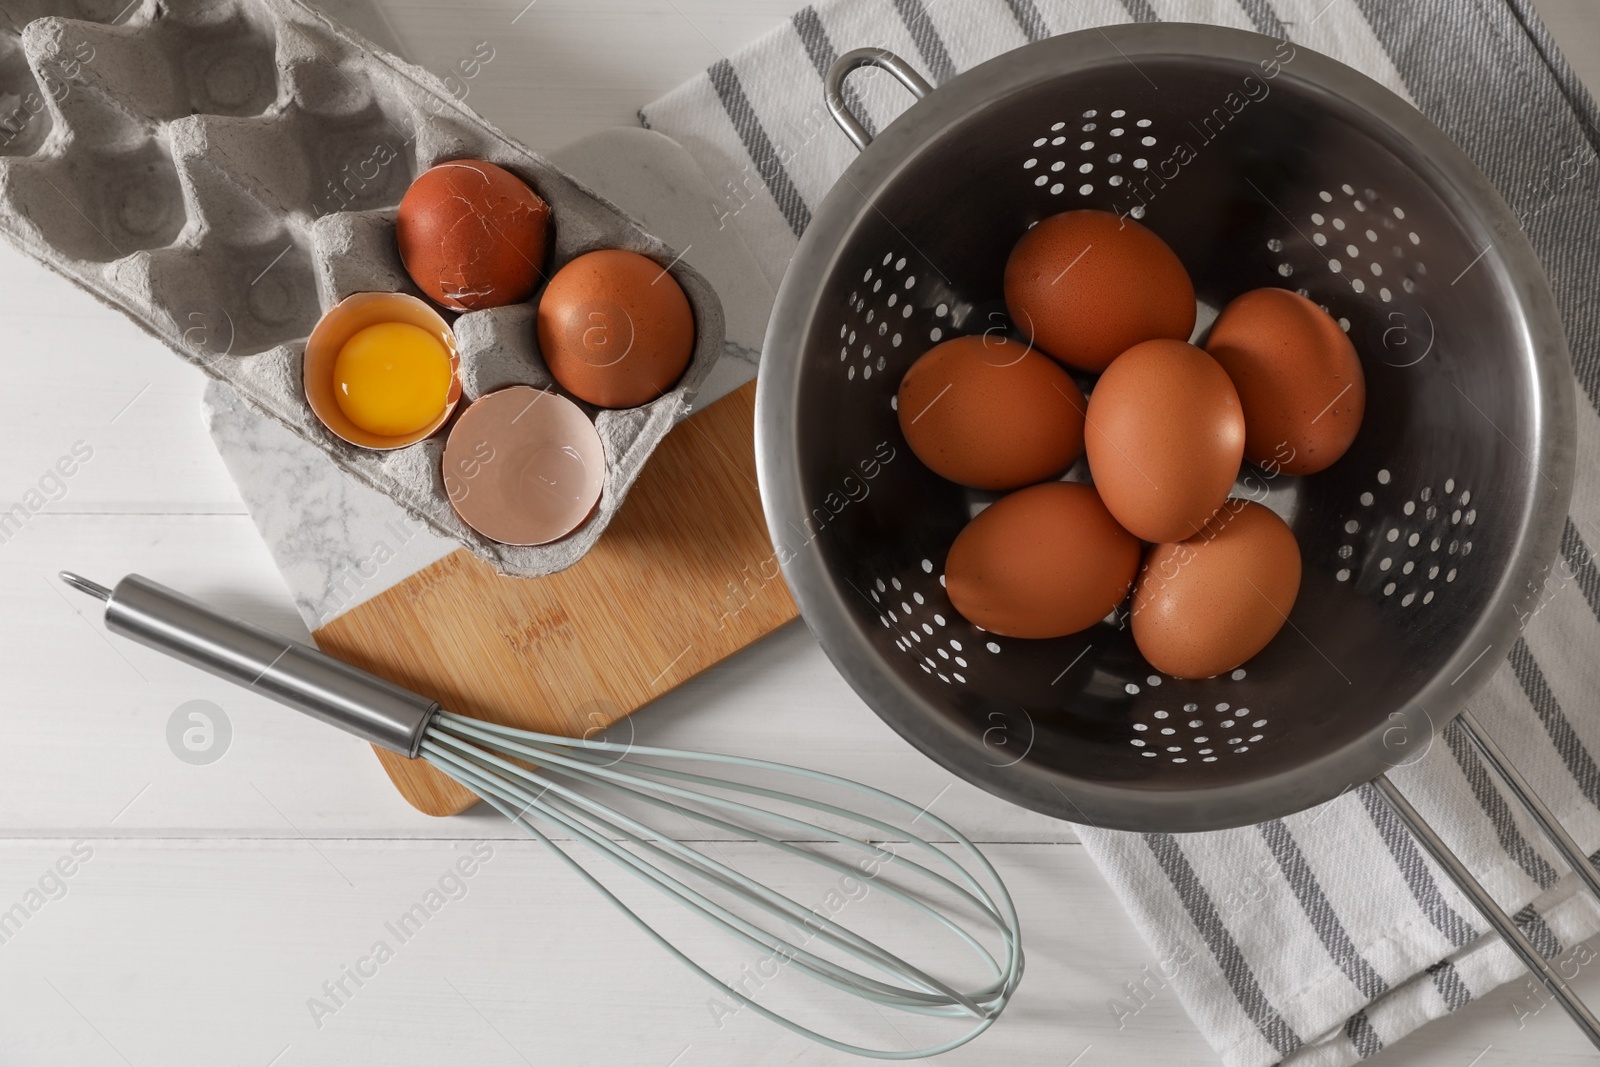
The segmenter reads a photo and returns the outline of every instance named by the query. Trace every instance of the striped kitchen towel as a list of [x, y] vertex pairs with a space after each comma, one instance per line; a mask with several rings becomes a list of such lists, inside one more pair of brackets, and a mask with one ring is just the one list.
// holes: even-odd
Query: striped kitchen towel
[[[1589, 547], [1600, 544], [1600, 300], [1600, 200], [1595, 163], [1600, 114], [1524, 0], [999, 0], [842, 0], [803, 9], [789, 23], [642, 110], [641, 119], [689, 148], [723, 195], [713, 210], [743, 236], [776, 286], [816, 206], [856, 153], [822, 108], [822, 75], [839, 54], [858, 46], [885, 46], [911, 59], [937, 84], [996, 54], [1044, 36], [1116, 22], [1161, 19], [1212, 22], [1254, 29], [1333, 55], [1412, 101], [1467, 150], [1514, 208], [1546, 267], [1571, 340], [1578, 391], [1578, 477], [1559, 564], [1543, 606], [1472, 709], [1587, 851], [1600, 847], [1600, 576]], [[1518, 1017], [1544, 1011], [1548, 1001], [1367, 785], [1314, 810], [1254, 827], [1197, 836], [1131, 835], [1081, 827], [1081, 837], [1150, 945], [1151, 962], [1139, 979], [1111, 992], [1106, 1010], [1128, 1026], [1157, 990], [1170, 986], [1229, 1066], [1345, 1064], [1373, 1055], [1417, 1027], [1492, 992]], [[1600, 929], [1600, 915], [1456, 729], [1446, 729], [1393, 778], [1515, 917], [1536, 946], [1570, 975], [1594, 956], [1581, 942]], [[909, 102], [892, 78], [858, 78], [851, 86], [853, 108], [877, 131]]]

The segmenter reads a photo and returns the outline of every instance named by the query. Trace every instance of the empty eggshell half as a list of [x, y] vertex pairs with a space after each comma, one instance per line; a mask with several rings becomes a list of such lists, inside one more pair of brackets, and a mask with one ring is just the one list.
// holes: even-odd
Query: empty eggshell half
[[464, 411], [450, 432], [443, 454], [442, 473], [447, 496], [462, 520], [489, 539], [512, 545], [539, 545], [558, 540], [584, 523], [599, 502], [605, 479], [605, 455], [600, 435], [583, 410], [557, 392], [514, 385], [480, 397]]
[[[353, 294], [331, 308], [318, 323], [307, 342], [302, 363], [303, 388], [310, 407], [326, 428], [346, 442], [372, 450], [390, 450], [410, 445], [433, 434], [446, 422], [461, 397], [459, 357], [453, 332], [443, 318], [425, 302], [407, 294], [375, 292]], [[437, 417], [413, 433], [394, 436], [378, 435], [356, 425], [345, 413], [337, 400], [334, 370], [340, 352], [353, 336], [367, 327], [389, 323], [400, 323], [416, 326], [441, 341], [450, 359], [451, 379], [445, 402]]]

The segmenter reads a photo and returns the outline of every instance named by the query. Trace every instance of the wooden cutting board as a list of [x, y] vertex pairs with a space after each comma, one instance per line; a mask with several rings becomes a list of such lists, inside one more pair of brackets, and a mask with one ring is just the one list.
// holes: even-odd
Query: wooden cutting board
[[[536, 579], [505, 578], [464, 549], [455, 552], [318, 629], [313, 635], [322, 650], [438, 700], [449, 710], [527, 729], [573, 736], [592, 734], [798, 616], [778, 568], [759, 502], [753, 448], [754, 381], [679, 424], [658, 447], [600, 540], [575, 566], [556, 574]], [[423, 762], [374, 749], [397, 788], [411, 804], [427, 814], [450, 815], [469, 808], [478, 798]]]

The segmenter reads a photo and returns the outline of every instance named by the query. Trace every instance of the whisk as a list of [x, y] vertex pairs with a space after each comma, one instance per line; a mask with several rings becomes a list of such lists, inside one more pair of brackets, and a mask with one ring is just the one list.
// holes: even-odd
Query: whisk
[[[572, 738], [508, 728], [445, 711], [437, 702], [271, 632], [225, 615], [140, 575], [127, 575], [112, 590], [65, 571], [63, 582], [104, 602], [107, 629], [241, 685], [399, 754], [425, 760], [473, 792], [542, 843], [661, 947], [740, 1006], [834, 1050], [880, 1059], [918, 1059], [959, 1047], [993, 1026], [1020, 982], [1024, 963], [1016, 909], [998, 873], [972, 842], [942, 819], [896, 796], [834, 775], [756, 759]], [[884, 1009], [970, 1022], [956, 1037], [916, 1049], [879, 1049], [850, 1044], [797, 1022], [712, 974], [661, 934], [551, 838], [569, 835], [736, 940], [788, 969]], [[659, 833], [594, 794], [744, 837], [826, 871], [840, 885], [869, 886], [951, 937], [980, 961], [988, 975], [975, 988], [959, 989], [840, 923], [825, 908], [809, 908], [684, 842]], [[912, 816], [953, 841], [952, 855], [903, 827], [778, 787], [721, 779], [696, 771], [709, 767], [741, 768], [770, 783], [780, 775], [834, 789]], [[815, 842], [841, 847], [854, 864], [805, 846]], [[928, 898], [952, 902], [968, 921], [934, 908]], [[849, 824], [865, 834], [844, 833], [813, 818]], [[905, 887], [883, 877], [890, 869], [906, 877]], [[1000, 943], [993, 952], [968, 925]], [[798, 813], [761, 807], [750, 801], [766, 801]], [[824, 948], [860, 966], [837, 963]]]

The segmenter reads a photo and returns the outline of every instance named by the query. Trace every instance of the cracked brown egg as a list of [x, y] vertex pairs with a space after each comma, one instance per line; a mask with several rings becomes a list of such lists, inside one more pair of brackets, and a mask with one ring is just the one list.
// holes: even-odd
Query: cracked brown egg
[[399, 205], [396, 220], [396, 237], [401, 258], [411, 279], [430, 298], [453, 311], [471, 311], [517, 303], [528, 300], [541, 280], [549, 234], [550, 208], [528, 185], [507, 170], [489, 162], [469, 159], [440, 163], [415, 179]]
[[559, 385], [580, 399], [603, 408], [634, 407], [656, 399], [670, 389], [684, 373], [695, 347], [695, 324], [692, 309], [681, 287], [665, 268], [645, 256], [623, 250], [600, 250], [577, 257], [556, 272], [540, 298], [536, 320], [537, 341], [546, 364]]

